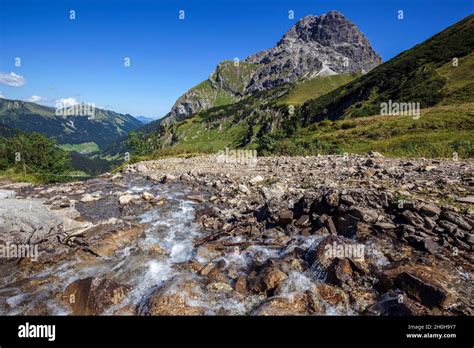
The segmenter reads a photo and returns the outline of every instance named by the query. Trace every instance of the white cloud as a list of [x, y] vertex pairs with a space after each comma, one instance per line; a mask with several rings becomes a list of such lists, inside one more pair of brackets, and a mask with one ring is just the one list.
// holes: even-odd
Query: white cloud
[[57, 107], [69, 107], [80, 103], [74, 98], [70, 97], [68, 98], [61, 98], [56, 100], [55, 102]]
[[0, 92], [0, 99], [4, 99], [5, 97], [6, 96], [2, 93], [4, 92]]
[[10, 72], [10, 74], [0, 72], [0, 83], [2, 83], [6, 85], [14, 87], [18, 87], [22, 86], [26, 84], [26, 79], [22, 76], [18, 75], [13, 72]]
[[44, 101], [44, 98], [40, 96], [36, 95], [32, 95], [31, 97], [27, 99], [27, 101], [36, 103], [42, 101]]

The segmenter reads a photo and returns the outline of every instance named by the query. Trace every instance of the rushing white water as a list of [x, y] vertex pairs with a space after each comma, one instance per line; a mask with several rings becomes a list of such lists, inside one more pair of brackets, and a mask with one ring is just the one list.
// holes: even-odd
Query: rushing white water
[[[87, 261], [79, 259], [68, 259], [43, 269], [29, 279], [38, 280], [51, 277], [55, 278], [26, 289], [3, 287], [0, 291], [0, 298], [6, 298], [3, 305], [0, 301], [0, 313], [13, 315], [35, 313], [35, 308], [41, 308], [40, 314], [66, 315], [71, 314], [69, 306], [58, 298], [72, 282], [89, 277], [97, 277], [110, 278], [120, 284], [126, 285], [131, 289], [122, 302], [109, 308], [102, 314], [111, 315], [128, 308], [141, 309], [154, 290], [173, 278], [192, 279], [202, 280], [202, 277], [180, 265], [191, 260], [205, 266], [208, 262], [219, 263], [222, 271], [226, 271], [234, 279], [248, 271], [255, 260], [262, 263], [271, 258], [281, 257], [293, 251], [295, 247], [306, 249], [317, 244], [321, 238], [313, 236], [305, 237], [296, 235], [289, 248], [279, 249], [255, 245], [242, 249], [238, 247], [228, 248], [223, 255], [217, 256], [202, 249], [198, 256], [194, 243], [202, 234], [195, 222], [195, 203], [185, 199], [185, 194], [165, 185], [155, 186], [134, 184], [126, 191], [136, 194], [150, 192], [166, 200], [165, 204], [148, 211], [138, 217], [138, 222], [146, 226], [144, 238], [140, 238], [134, 243], [119, 250], [111, 257], [91, 259]], [[196, 290], [198, 296], [184, 299], [190, 305], [205, 308], [205, 314], [225, 314], [236, 315], [249, 314], [265, 297], [261, 295], [251, 294], [244, 296], [237, 296], [228, 292], [205, 289], [202, 281], [202, 287]], [[280, 286], [278, 296], [290, 296], [310, 290], [316, 280], [311, 270], [307, 272], [292, 271]], [[341, 314], [337, 309], [327, 306], [327, 314]], [[242, 237], [237, 235], [232, 242], [242, 242]], [[177, 293], [182, 289], [176, 288]]]

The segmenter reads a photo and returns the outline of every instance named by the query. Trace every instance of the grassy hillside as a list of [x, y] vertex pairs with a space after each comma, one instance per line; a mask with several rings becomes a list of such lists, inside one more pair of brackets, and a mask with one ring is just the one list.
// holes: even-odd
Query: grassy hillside
[[272, 136], [271, 143], [271, 153], [290, 155], [302, 155], [355, 153], [364, 154], [370, 151], [377, 151], [387, 156], [400, 157], [454, 158], [454, 152], [461, 158], [474, 158], [474, 102], [466, 104], [439, 106], [423, 109], [419, 120], [408, 116], [378, 116], [362, 117], [354, 119], [343, 119], [334, 121], [324, 120], [301, 129], [294, 135], [288, 137], [277, 133]]
[[[319, 98], [308, 102], [303, 106], [301, 114], [306, 124], [326, 119], [335, 119], [343, 117], [358, 117], [378, 114], [380, 110], [380, 104], [389, 100], [401, 102], [420, 102], [422, 109], [442, 102], [448, 95], [447, 84], [449, 80], [445, 74], [454, 76], [454, 69], [465, 69], [462, 64], [470, 65], [470, 59], [461, 59], [474, 52], [474, 15], [471, 15], [424, 42], [404, 52], [387, 62], [377, 67], [365, 75]], [[472, 95], [472, 86], [465, 91], [467, 94], [465, 99]], [[452, 63], [456, 57], [459, 61], [459, 66], [455, 67]], [[447, 72], [450, 62], [453, 72]]]

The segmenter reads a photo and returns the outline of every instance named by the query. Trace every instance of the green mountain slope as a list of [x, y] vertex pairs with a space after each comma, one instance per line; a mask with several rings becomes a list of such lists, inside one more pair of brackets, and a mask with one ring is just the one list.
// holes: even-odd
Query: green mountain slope
[[[275, 88], [257, 93], [240, 101], [235, 103], [211, 108], [197, 113], [179, 122], [169, 125], [150, 124], [140, 129], [143, 134], [137, 134], [133, 141], [135, 150], [139, 149], [140, 154], [149, 154], [155, 151], [160, 154], [178, 154], [184, 152], [200, 152], [209, 153], [218, 151], [225, 147], [232, 147], [257, 146], [258, 138], [264, 133], [278, 129], [287, 118], [290, 109], [294, 109], [301, 103], [324, 94], [353, 79], [358, 75], [335, 75], [318, 77], [298, 83], [288, 84]], [[125, 152], [125, 145], [117, 145], [108, 151], [109, 156], [119, 149]]]
[[0, 99], [0, 123], [12, 129], [18, 129], [26, 133], [38, 132], [56, 140], [60, 144], [79, 144], [93, 142], [100, 148], [104, 148], [111, 144], [113, 141], [142, 126], [141, 122], [131, 116], [96, 108], [94, 118], [92, 119], [86, 116], [57, 116], [54, 108], [44, 106], [33, 103], [15, 100]]
[[[472, 64], [470, 59], [462, 60], [474, 51], [474, 15], [471, 15], [424, 42], [404, 52], [387, 62], [377, 67], [365, 75], [315, 100], [307, 102], [302, 108], [301, 115], [306, 125], [326, 118], [334, 120], [343, 117], [356, 117], [380, 114], [380, 104], [390, 100], [398, 102], [419, 102], [423, 109], [440, 103], [450, 95], [449, 89], [453, 84], [446, 75], [452, 76], [455, 81], [461, 77], [456, 75], [456, 69], [468, 70], [461, 64], [465, 63]], [[462, 99], [466, 100], [472, 97], [472, 76], [466, 76], [469, 82], [463, 86], [466, 96]], [[453, 65], [455, 59], [458, 59], [458, 66]], [[452, 72], [447, 71], [452, 68]]]
[[153, 121], [150, 127], [155, 127], [161, 123], [170, 124], [180, 120], [189, 115], [211, 108], [231, 104], [236, 102], [244, 98], [245, 89], [258, 65], [245, 62], [224, 61], [219, 63], [214, 71], [209, 78], [189, 90], [176, 101], [169, 114], [165, 116], [163, 121]]

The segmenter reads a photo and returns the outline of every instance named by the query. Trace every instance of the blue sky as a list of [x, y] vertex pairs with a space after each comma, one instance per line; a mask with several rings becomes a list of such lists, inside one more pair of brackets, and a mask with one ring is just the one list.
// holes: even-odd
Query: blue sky
[[[164, 116], [178, 97], [190, 88], [208, 77], [218, 62], [225, 59], [244, 58], [250, 54], [273, 46], [298, 19], [309, 14], [317, 15], [337, 9], [356, 24], [367, 36], [375, 49], [385, 61], [474, 12], [474, 0], [240, 0], [100, 0], [0, 0], [0, 95], [12, 99], [33, 100], [52, 105], [60, 99], [88, 102], [120, 112], [157, 118]], [[397, 10], [404, 10], [404, 20], [397, 19]], [[75, 10], [76, 20], [69, 20], [69, 10]], [[288, 19], [288, 10], [295, 11], [295, 20]], [[179, 20], [179, 10], [185, 10], [185, 20]], [[130, 67], [124, 67], [124, 57], [130, 57]], [[16, 57], [21, 58], [21, 67], [15, 66]]]

